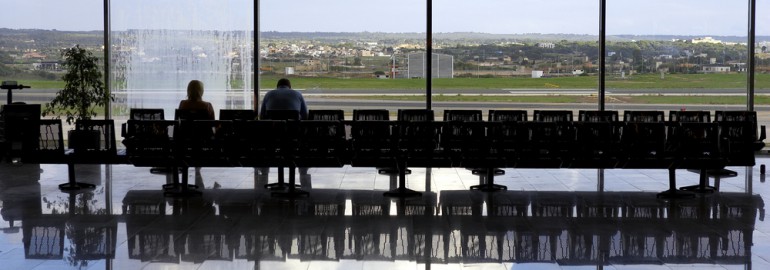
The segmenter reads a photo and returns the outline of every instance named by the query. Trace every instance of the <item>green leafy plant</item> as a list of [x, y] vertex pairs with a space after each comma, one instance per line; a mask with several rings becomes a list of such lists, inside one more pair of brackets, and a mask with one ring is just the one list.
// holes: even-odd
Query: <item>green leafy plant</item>
[[65, 59], [64, 65], [66, 72], [62, 79], [65, 83], [64, 88], [58, 92], [53, 100], [47, 104], [43, 112], [44, 116], [50, 114], [56, 115], [58, 117], [65, 116], [68, 124], [72, 124], [78, 120], [86, 120], [96, 116], [97, 112], [96, 108], [106, 106], [109, 101], [113, 101], [114, 97], [105, 89], [101, 71], [98, 65], [98, 59], [89, 51], [76, 45], [76, 46], [65, 50], [62, 54]]

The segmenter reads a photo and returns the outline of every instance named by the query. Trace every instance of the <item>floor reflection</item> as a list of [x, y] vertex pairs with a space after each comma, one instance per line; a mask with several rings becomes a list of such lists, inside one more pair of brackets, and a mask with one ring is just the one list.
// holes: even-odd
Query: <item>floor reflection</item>
[[[304, 260], [406, 260], [424, 263], [535, 262], [555, 262], [561, 265], [581, 265], [691, 263], [749, 264], [755, 218], [764, 216], [763, 200], [758, 196], [725, 193], [693, 200], [670, 202], [656, 200], [653, 193], [539, 192], [502, 192], [488, 195], [469, 191], [449, 191], [434, 193], [417, 200], [391, 200], [380, 197], [382, 192], [322, 190], [314, 190], [311, 199], [291, 201], [272, 198], [268, 193], [249, 190], [218, 190], [200, 198], [175, 200], [171, 204], [172, 210], [167, 214], [166, 203], [158, 191], [129, 191], [124, 201], [125, 218], [129, 237], [129, 257], [133, 259], [167, 262], [246, 259], [252, 261], [297, 259]], [[390, 207], [398, 208], [392, 216]], [[345, 211], [349, 202], [352, 211]], [[434, 205], [438, 198], [440, 210]]]
[[391, 199], [382, 196], [382, 191], [313, 189], [309, 198], [290, 200], [272, 197], [268, 190], [218, 188], [205, 190], [203, 196], [195, 198], [164, 198], [162, 190], [130, 190], [120, 194], [120, 214], [110, 215], [88, 203], [82, 203], [83, 194], [67, 194], [63, 203], [67, 211], [44, 211], [45, 192], [35, 177], [40, 177], [40, 167], [25, 165], [24, 172], [31, 179], [3, 178], [0, 193], [2, 202], [3, 234], [23, 234], [24, 259], [68, 261], [71, 266], [86, 265], [88, 261], [126, 258], [146, 264], [166, 263], [177, 264], [191, 263], [196, 265], [213, 261], [285, 262], [289, 260], [308, 262], [352, 260], [357, 261], [407, 261], [422, 264], [527, 263], [547, 263], [569, 266], [695, 264], [740, 265], [750, 268], [756, 221], [764, 221], [764, 203], [761, 196], [734, 192], [723, 192], [690, 200], [658, 200], [653, 192], [539, 192], [509, 191], [490, 193], [462, 190], [428, 192], [416, 199]]

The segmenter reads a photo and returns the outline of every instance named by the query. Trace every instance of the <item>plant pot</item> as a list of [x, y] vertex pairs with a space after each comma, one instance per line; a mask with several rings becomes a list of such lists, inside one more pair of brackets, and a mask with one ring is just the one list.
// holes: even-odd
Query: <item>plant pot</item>
[[69, 148], [75, 150], [76, 152], [80, 151], [99, 150], [100, 148], [100, 134], [98, 130], [72, 130], [68, 132], [69, 140]]

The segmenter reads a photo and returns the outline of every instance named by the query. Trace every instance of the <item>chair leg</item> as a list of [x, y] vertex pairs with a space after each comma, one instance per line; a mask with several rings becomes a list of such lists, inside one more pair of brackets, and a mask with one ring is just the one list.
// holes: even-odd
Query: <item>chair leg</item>
[[690, 198], [694, 198], [695, 194], [691, 192], [679, 190], [676, 187], [676, 183], [675, 168], [669, 168], [669, 189], [665, 191], [658, 193], [657, 196], [658, 198], [671, 199]]
[[[182, 180], [177, 189], [172, 189], [164, 190], [164, 196], [175, 197], [186, 197], [201, 196], [202, 192], [196, 189], [191, 189], [190, 186], [194, 186], [188, 184], [189, 177], [188, 174], [188, 167], [182, 167]], [[178, 172], [175, 176], [175, 183], [178, 183]], [[178, 170], [175, 166], [174, 171]]]
[[383, 196], [390, 197], [406, 198], [407, 197], [417, 197], [423, 194], [420, 192], [416, 191], [406, 188], [406, 166], [405, 162], [399, 162], [398, 170], [399, 174], [399, 185], [397, 188], [383, 193]]
[[705, 169], [700, 169], [699, 172], [699, 183], [698, 185], [694, 185], [682, 187], [681, 186], [680, 190], [689, 191], [699, 193], [712, 193], [718, 190], [714, 187], [708, 185], [708, 181], [709, 175], [708, 171]]
[[507, 186], [496, 184], [494, 184], [494, 176], [498, 174], [496, 168], [488, 168], [484, 171], [486, 171], [486, 183], [480, 183], [479, 185], [475, 185], [470, 187], [471, 190], [478, 190], [487, 192], [500, 191], [507, 190]]
[[68, 192], [79, 191], [86, 189], [94, 189], [95, 185], [93, 184], [77, 182], [75, 179], [75, 164], [71, 163], [68, 163], [68, 182], [63, 184], [59, 184], [59, 189], [64, 192]]
[[291, 197], [289, 198], [304, 196], [309, 196], [309, 192], [304, 190], [298, 189], [296, 184], [296, 177], [295, 173], [296, 167], [292, 165], [289, 168], [289, 182], [287, 185], [288, 188], [285, 190], [280, 190], [272, 192], [270, 196], [279, 197]]

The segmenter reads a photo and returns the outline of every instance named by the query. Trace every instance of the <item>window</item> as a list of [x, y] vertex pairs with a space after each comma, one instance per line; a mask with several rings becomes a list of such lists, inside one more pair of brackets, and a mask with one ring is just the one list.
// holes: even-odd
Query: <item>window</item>
[[260, 16], [259, 65], [261, 95], [275, 87], [278, 79], [284, 77], [291, 79], [293, 88], [302, 91], [310, 109], [343, 109], [349, 119], [353, 109], [389, 109], [394, 116], [398, 108], [425, 108], [425, 85], [424, 72], [420, 70], [419, 55], [425, 51], [426, 7], [425, 1], [398, 0], [380, 3], [345, 0], [319, 1], [294, 1], [266, 0], [260, 2]]

